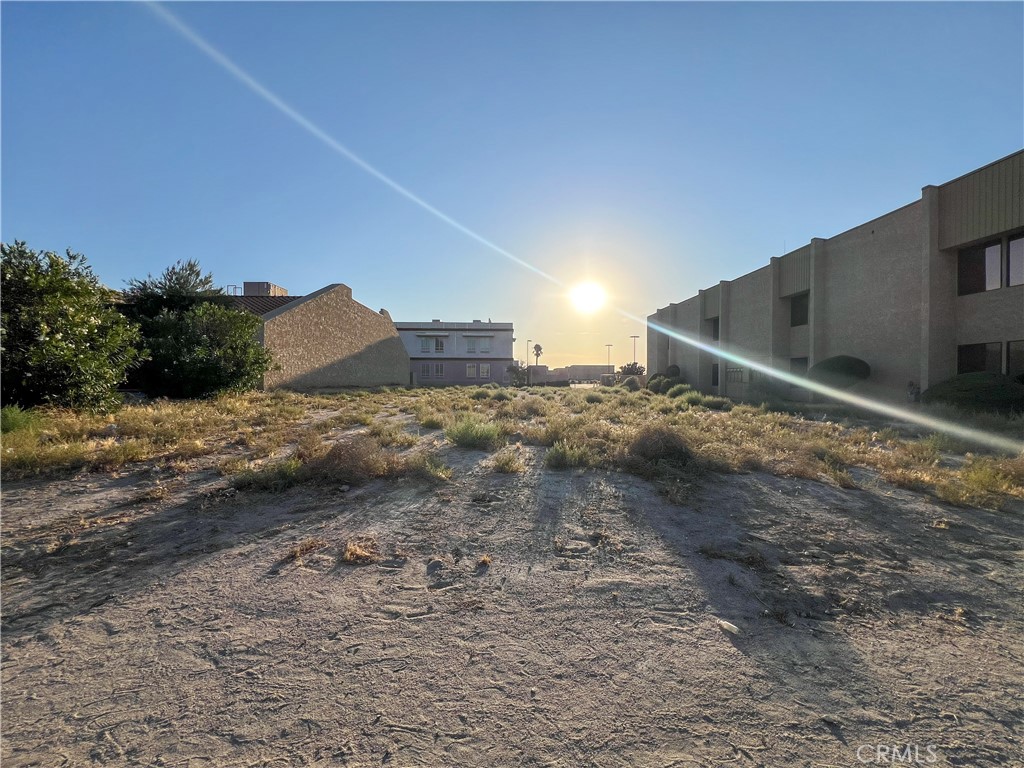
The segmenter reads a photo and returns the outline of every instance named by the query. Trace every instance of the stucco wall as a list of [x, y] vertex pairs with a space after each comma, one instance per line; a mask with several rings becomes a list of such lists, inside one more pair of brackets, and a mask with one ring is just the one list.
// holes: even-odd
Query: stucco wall
[[960, 345], [1024, 339], [1024, 284], [958, 297], [956, 301], [956, 343]]
[[264, 346], [272, 352], [277, 369], [267, 373], [264, 379], [265, 388], [284, 388], [307, 390], [360, 386], [397, 385], [409, 384], [409, 358], [390, 317], [374, 311], [352, 299], [350, 288], [337, 283], [264, 317], [262, 336]]
[[922, 298], [921, 263], [923, 232], [920, 203], [915, 203], [824, 241], [824, 285], [822, 329], [815, 329], [816, 346], [820, 345], [820, 358], [848, 355], [864, 359], [871, 367], [870, 389], [883, 389], [897, 393], [904, 390], [908, 381], [919, 379], [921, 347]]

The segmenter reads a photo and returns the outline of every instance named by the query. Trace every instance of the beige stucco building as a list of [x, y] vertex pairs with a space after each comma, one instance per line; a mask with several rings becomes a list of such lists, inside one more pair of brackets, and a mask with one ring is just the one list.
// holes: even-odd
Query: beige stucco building
[[[873, 373], [854, 390], [892, 400], [905, 398], [909, 381], [923, 389], [960, 373], [982, 370], [1024, 375], [1024, 154], [1023, 150], [942, 185], [924, 187], [920, 200], [830, 238], [818, 238], [746, 275], [702, 290], [698, 295], [660, 309], [648, 318], [648, 374], [665, 372], [669, 365], [679, 365], [682, 377], [702, 390], [740, 398], [758, 396], [758, 375], [747, 366], [722, 358], [715, 350], [723, 348], [778, 369], [802, 374], [817, 362], [836, 355], [849, 355], [869, 362]], [[658, 330], [655, 326], [672, 329], [711, 346], [711, 351], [698, 349]]]
[[409, 358], [390, 316], [385, 309], [376, 312], [352, 299], [351, 289], [343, 284], [332, 284], [306, 296], [289, 296], [285, 290], [270, 283], [246, 282], [243, 295], [233, 297], [236, 305], [260, 316], [263, 321], [259, 340], [273, 355], [274, 368], [264, 376], [264, 389], [285, 388], [305, 391], [387, 385], [403, 385], [408, 382]]

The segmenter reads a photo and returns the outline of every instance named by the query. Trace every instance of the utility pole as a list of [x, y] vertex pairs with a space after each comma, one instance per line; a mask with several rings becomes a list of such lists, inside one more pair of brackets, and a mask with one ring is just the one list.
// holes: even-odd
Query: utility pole
[[527, 354], [525, 359], [526, 367], [526, 380], [527, 386], [530, 386], [530, 372], [529, 355], [531, 350], [530, 346], [532, 339], [527, 339]]
[[636, 340], [640, 337], [637, 335], [632, 335], [629, 337], [633, 339], [633, 360], [634, 366], [636, 363]]
[[610, 358], [611, 349], [613, 345], [611, 344], [606, 344], [605, 346], [607, 347], [608, 353], [608, 361], [609, 373], [614, 373], [614, 372], [611, 365]]

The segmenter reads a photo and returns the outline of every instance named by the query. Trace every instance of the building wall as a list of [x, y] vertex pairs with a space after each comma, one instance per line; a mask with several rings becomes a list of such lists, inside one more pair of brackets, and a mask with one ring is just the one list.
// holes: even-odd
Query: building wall
[[824, 241], [815, 261], [815, 269], [823, 270], [820, 293], [824, 305], [820, 327], [814, 327], [815, 346], [809, 351], [810, 365], [836, 355], [848, 355], [862, 359], [872, 367], [871, 378], [858, 387], [905, 393], [908, 381], [918, 382], [920, 373], [922, 305], [921, 257], [922, 228], [920, 203], [915, 203]]
[[277, 368], [268, 372], [264, 379], [264, 387], [308, 390], [408, 384], [409, 358], [389, 315], [382, 309], [380, 314], [353, 300], [349, 286], [335, 284], [263, 316], [262, 342], [271, 353]]
[[[507, 369], [513, 364], [513, 324], [484, 322], [403, 321], [395, 324], [409, 359], [408, 375], [411, 382], [419, 386], [471, 385], [493, 382], [505, 384], [511, 380]], [[480, 364], [490, 366], [487, 378], [481, 377]], [[443, 351], [437, 351], [434, 339], [442, 341]], [[427, 350], [421, 345], [427, 339]], [[442, 368], [438, 376], [438, 364]]]
[[[924, 186], [920, 200], [828, 239], [817, 238], [748, 275], [710, 287], [686, 301], [657, 310], [648, 320], [785, 371], [807, 357], [807, 366], [834, 355], [851, 355], [867, 361], [873, 370], [870, 379], [854, 388], [872, 396], [897, 400], [904, 399], [908, 380], [924, 388], [957, 374], [957, 345], [1002, 342], [1005, 361], [1007, 341], [1024, 339], [1024, 285], [1010, 286], [964, 296], [957, 296], [958, 261], [961, 248], [1000, 239], [1005, 257], [1008, 240], [1024, 230], [1024, 152], [1017, 153], [941, 186]], [[679, 365], [685, 378], [700, 389], [742, 397], [750, 395], [750, 372], [729, 371], [739, 366], [707, 350], [700, 350], [648, 327], [649, 371], [662, 373], [671, 364]], [[790, 313], [794, 300], [808, 302], [807, 323], [791, 327]], [[718, 318], [719, 342], [709, 338], [714, 317]], [[711, 369], [719, 365], [719, 387], [712, 386]]]

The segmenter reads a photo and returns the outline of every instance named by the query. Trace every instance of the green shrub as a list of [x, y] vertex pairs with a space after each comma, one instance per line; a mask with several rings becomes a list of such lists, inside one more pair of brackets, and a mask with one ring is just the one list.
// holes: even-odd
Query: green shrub
[[690, 393], [694, 392], [693, 388], [687, 384], [677, 384], [665, 392], [666, 395], [671, 398], [677, 398]]
[[1024, 385], [1016, 383], [1011, 377], [993, 373], [979, 372], [959, 375], [935, 385], [924, 392], [921, 399], [925, 403], [946, 403], [968, 411], [990, 411], [1003, 413], [1024, 412]]
[[474, 391], [470, 396], [472, 399], [479, 400], [487, 399], [490, 397], [490, 393], [486, 390], [481, 388]]
[[709, 396], [711, 397], [706, 397], [700, 402], [703, 406], [713, 410], [726, 411], [731, 411], [734, 404], [728, 398], [717, 396]]
[[632, 392], [640, 390], [641, 386], [637, 377], [635, 376], [629, 376], [621, 382], [620, 386]]
[[503, 436], [500, 428], [497, 424], [485, 422], [476, 417], [470, 416], [465, 416], [446, 428], [445, 433], [446, 438], [460, 447], [473, 449], [494, 450], [500, 443]]
[[0, 245], [0, 294], [2, 298], [0, 326], [3, 354], [0, 358], [0, 397], [6, 403], [27, 407], [42, 404], [76, 408], [109, 409], [120, 403], [117, 387], [125, 381], [128, 371], [142, 359], [139, 329], [111, 306], [115, 294], [101, 285], [82, 256], [68, 250], [65, 258], [53, 252], [36, 252], [27, 248], [24, 242]]
[[503, 390], [495, 391], [491, 398], [492, 400], [501, 402], [502, 401], [509, 401], [513, 399], [513, 396]]
[[846, 355], [839, 355], [824, 359], [810, 368], [807, 375], [808, 379], [838, 389], [846, 389], [861, 381], [866, 380], [870, 376], [871, 368], [868, 363], [858, 358]]
[[679, 366], [675, 364], [667, 366], [665, 374], [666, 378], [679, 378], [681, 375], [681, 371]]
[[164, 310], [156, 318], [143, 322], [153, 358], [146, 366], [147, 374], [144, 384], [148, 394], [175, 397], [205, 397], [221, 392], [255, 389], [262, 385], [262, 378], [271, 365], [270, 355], [258, 342], [257, 335], [261, 325], [260, 318], [248, 312], [232, 309], [212, 303], [200, 303], [180, 313]]
[[573, 467], [585, 467], [593, 463], [592, 455], [586, 447], [573, 445], [564, 441], [558, 441], [548, 450], [545, 456], [545, 465], [553, 469], [563, 469]]
[[685, 385], [685, 383], [680, 377], [664, 377], [659, 379], [654, 386], [650, 387], [651, 391], [660, 394], [666, 394], [673, 388], [682, 384]]
[[600, 393], [596, 392], [588, 392], [584, 398], [585, 402], [594, 404], [604, 402], [604, 397]]

